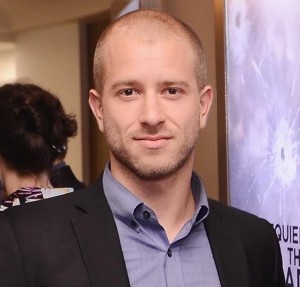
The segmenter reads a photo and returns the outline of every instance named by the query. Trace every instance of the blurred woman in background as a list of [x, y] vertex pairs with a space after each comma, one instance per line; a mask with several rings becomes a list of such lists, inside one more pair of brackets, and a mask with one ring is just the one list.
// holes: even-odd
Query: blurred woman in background
[[0, 180], [2, 187], [1, 203], [0, 210], [13, 206], [59, 195], [73, 191], [73, 186], [65, 186], [62, 188], [54, 188], [50, 181], [49, 174], [53, 166], [55, 160], [66, 154], [67, 144], [68, 138], [76, 135], [77, 131], [77, 123], [73, 115], [66, 114], [59, 99], [55, 96], [47, 91], [33, 84], [24, 84], [16, 83], [14, 84], [6, 84], [0, 88]]

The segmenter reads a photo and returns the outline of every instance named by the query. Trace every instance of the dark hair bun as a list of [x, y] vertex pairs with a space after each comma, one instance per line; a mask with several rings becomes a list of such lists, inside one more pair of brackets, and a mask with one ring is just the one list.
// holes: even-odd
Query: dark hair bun
[[65, 156], [68, 138], [76, 135], [77, 131], [77, 123], [74, 116], [66, 114], [59, 99], [55, 96], [47, 91], [33, 84], [8, 84], [0, 87], [0, 153], [9, 165], [20, 173], [37, 173], [51, 168], [53, 162], [56, 158]]

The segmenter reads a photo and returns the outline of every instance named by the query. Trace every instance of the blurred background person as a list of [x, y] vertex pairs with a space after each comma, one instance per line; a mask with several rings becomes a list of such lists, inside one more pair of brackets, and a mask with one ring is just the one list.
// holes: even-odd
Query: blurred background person
[[66, 164], [65, 159], [64, 161], [67, 151], [67, 138], [69, 137], [66, 137], [66, 144], [61, 148], [57, 158], [55, 160], [52, 168], [50, 171], [50, 178], [51, 184], [55, 187], [71, 186], [72, 187], [76, 190], [86, 187], [86, 186], [83, 182], [79, 181], [73, 172], [70, 166]]
[[73, 191], [74, 187], [60, 180], [57, 184], [51, 182], [49, 174], [53, 167], [54, 162], [65, 157], [67, 150], [67, 144], [68, 138], [76, 135], [77, 131], [77, 123], [73, 115], [66, 114], [59, 99], [55, 96], [47, 91], [33, 84], [26, 84], [17, 83], [13, 84], [6, 84], [0, 88], [0, 178], [2, 189], [0, 211], [9, 207], [41, 199], [59, 195]]

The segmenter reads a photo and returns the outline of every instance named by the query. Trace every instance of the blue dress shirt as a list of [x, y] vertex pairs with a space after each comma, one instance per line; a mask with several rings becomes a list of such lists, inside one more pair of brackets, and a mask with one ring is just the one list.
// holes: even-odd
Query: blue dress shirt
[[207, 199], [203, 185], [199, 177], [194, 172], [191, 181], [191, 185], [196, 207], [194, 215], [183, 227], [174, 240], [170, 243], [163, 228], [159, 223], [155, 214], [152, 210], [141, 202], [137, 197], [118, 182], [112, 175], [107, 164], [104, 172], [103, 181], [104, 192], [112, 211], [117, 227], [125, 260], [130, 283], [132, 287], [199, 287], [220, 287], [220, 282], [203, 222], [209, 212]]

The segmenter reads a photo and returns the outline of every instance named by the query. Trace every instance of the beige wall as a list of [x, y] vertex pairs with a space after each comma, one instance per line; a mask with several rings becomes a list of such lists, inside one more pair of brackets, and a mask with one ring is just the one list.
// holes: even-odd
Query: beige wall
[[69, 151], [66, 160], [72, 167], [76, 175], [81, 179], [82, 177], [82, 130], [81, 121], [82, 123], [81, 97], [80, 34], [80, 28], [78, 23], [69, 23], [65, 24], [35, 29], [15, 34], [16, 54], [17, 78], [31, 81], [49, 90], [60, 98], [67, 113], [75, 113], [79, 126], [79, 132], [77, 137], [69, 142]]
[[16, 65], [15, 54], [15, 50], [14, 46], [0, 50], [0, 85], [1, 85], [7, 82], [14, 81], [16, 77]]
[[195, 30], [202, 41], [203, 46], [206, 54], [208, 66], [208, 83], [213, 87], [215, 96], [207, 127], [200, 133], [200, 141], [197, 147], [195, 165], [195, 169], [201, 176], [205, 183], [206, 189], [210, 197], [218, 199], [219, 197], [218, 168], [217, 123], [217, 103], [216, 80], [215, 44], [215, 26], [214, 1], [210, 0], [189, 0], [185, 1], [177, 0], [168, 0], [166, 3], [166, 10], [172, 15], [177, 17], [182, 20]]

